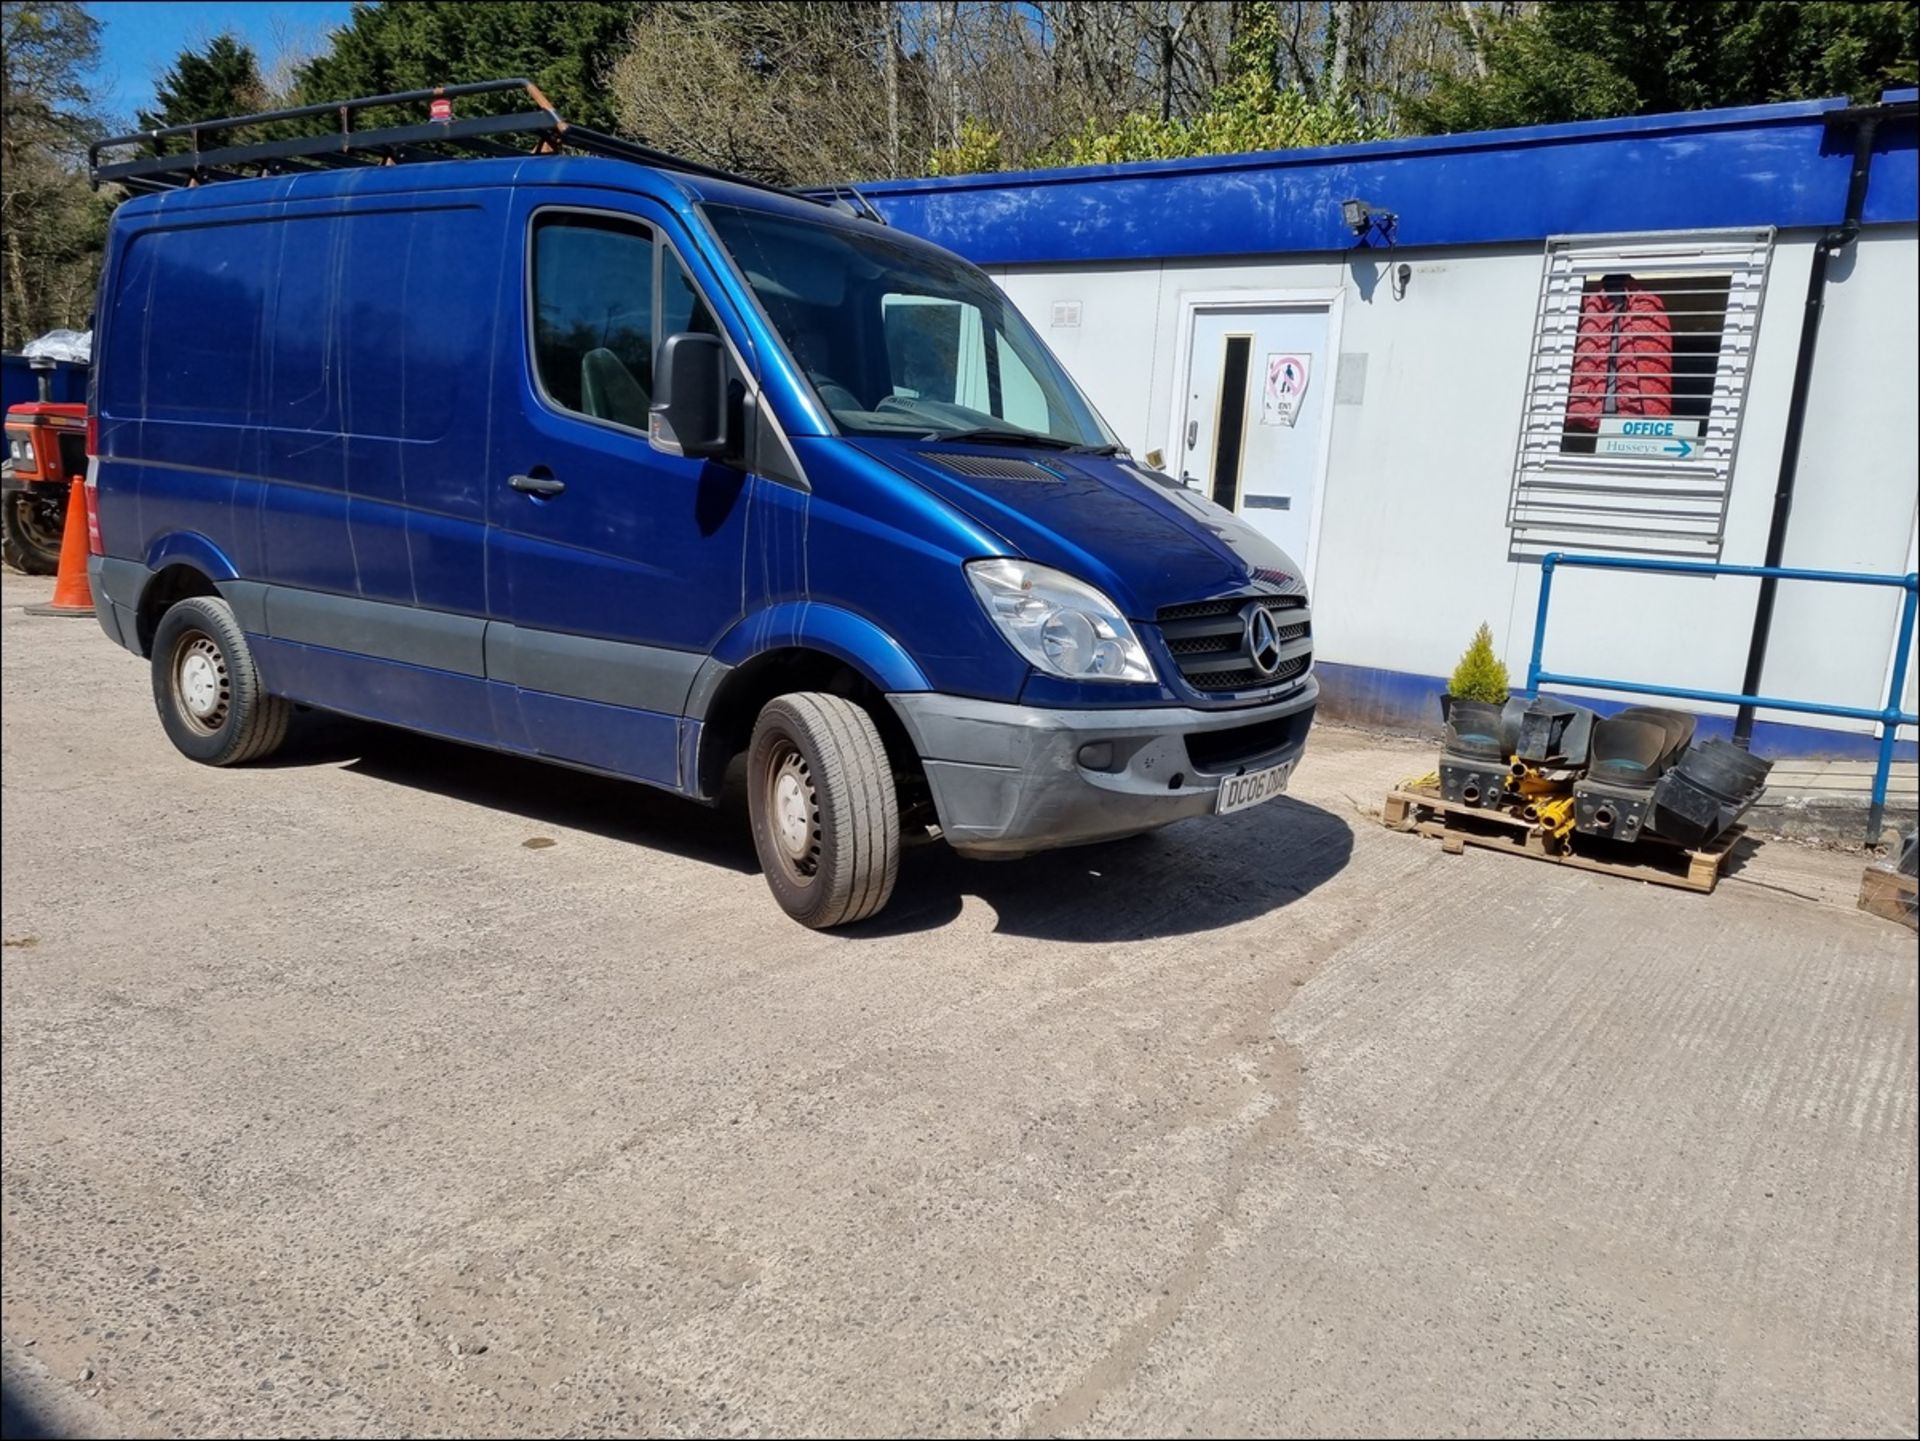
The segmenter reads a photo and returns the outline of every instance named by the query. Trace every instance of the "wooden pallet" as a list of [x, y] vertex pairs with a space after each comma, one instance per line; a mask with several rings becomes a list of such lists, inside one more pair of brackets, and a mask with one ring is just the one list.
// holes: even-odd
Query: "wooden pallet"
[[1733, 826], [1702, 848], [1690, 849], [1650, 836], [1630, 845], [1614, 843], [1617, 854], [1594, 854], [1590, 837], [1570, 836], [1568, 849], [1552, 850], [1534, 824], [1504, 811], [1463, 806], [1445, 801], [1436, 788], [1421, 787], [1389, 791], [1382, 809], [1382, 821], [1388, 828], [1440, 839], [1444, 853], [1459, 854], [1469, 845], [1605, 874], [1704, 893], [1714, 890], [1726, 863], [1746, 835], [1744, 827]]
[[1876, 863], [1865, 867], [1857, 905], [1859, 909], [1894, 920], [1911, 928], [1916, 928], [1920, 910], [1920, 883], [1914, 876], [1901, 873], [1884, 864]]

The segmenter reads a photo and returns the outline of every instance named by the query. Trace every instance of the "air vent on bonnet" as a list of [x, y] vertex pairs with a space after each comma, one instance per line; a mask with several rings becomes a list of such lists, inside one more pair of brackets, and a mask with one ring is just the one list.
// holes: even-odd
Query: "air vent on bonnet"
[[974, 478], [1057, 482], [1062, 478], [1057, 473], [1035, 463], [1014, 457], [933, 452], [920, 452], [919, 458], [937, 467], [957, 474]]

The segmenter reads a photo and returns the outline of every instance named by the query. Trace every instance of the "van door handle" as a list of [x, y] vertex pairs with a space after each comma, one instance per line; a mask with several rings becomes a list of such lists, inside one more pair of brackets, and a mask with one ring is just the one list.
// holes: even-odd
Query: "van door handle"
[[1190, 450], [1195, 447], [1197, 440], [1198, 420], [1190, 420], [1187, 428], [1186, 439], [1186, 446]]
[[565, 491], [565, 483], [552, 475], [544, 474], [517, 474], [510, 477], [509, 484], [512, 489], [540, 497], [554, 497]]

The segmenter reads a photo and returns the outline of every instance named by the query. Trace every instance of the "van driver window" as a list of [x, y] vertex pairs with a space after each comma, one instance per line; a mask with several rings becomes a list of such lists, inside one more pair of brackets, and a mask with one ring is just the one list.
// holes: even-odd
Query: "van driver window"
[[552, 402], [568, 410], [644, 432], [647, 426], [653, 374], [653, 236], [644, 226], [578, 215], [562, 214], [538, 218], [534, 234], [534, 356], [539, 383]]
[[708, 307], [679, 258], [668, 248], [663, 256], [662, 271], [661, 320], [658, 342], [663, 343], [669, 335], [684, 332], [719, 335], [719, 329]]

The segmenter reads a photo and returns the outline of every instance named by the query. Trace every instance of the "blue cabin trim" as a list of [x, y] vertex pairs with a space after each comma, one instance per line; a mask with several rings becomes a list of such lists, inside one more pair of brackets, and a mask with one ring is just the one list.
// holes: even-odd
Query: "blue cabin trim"
[[[1243, 155], [874, 183], [860, 189], [891, 224], [986, 265], [1074, 263], [1352, 250], [1357, 240], [1341, 223], [1339, 202], [1353, 196], [1397, 213], [1400, 247], [1527, 243], [1553, 235], [1835, 225], [1842, 217], [1852, 153], [1850, 130], [1829, 131], [1827, 117], [1849, 103], [1832, 99]], [[1915, 124], [1911, 116], [1882, 125], [1865, 212], [1867, 225], [1914, 223], [1920, 203]]]

